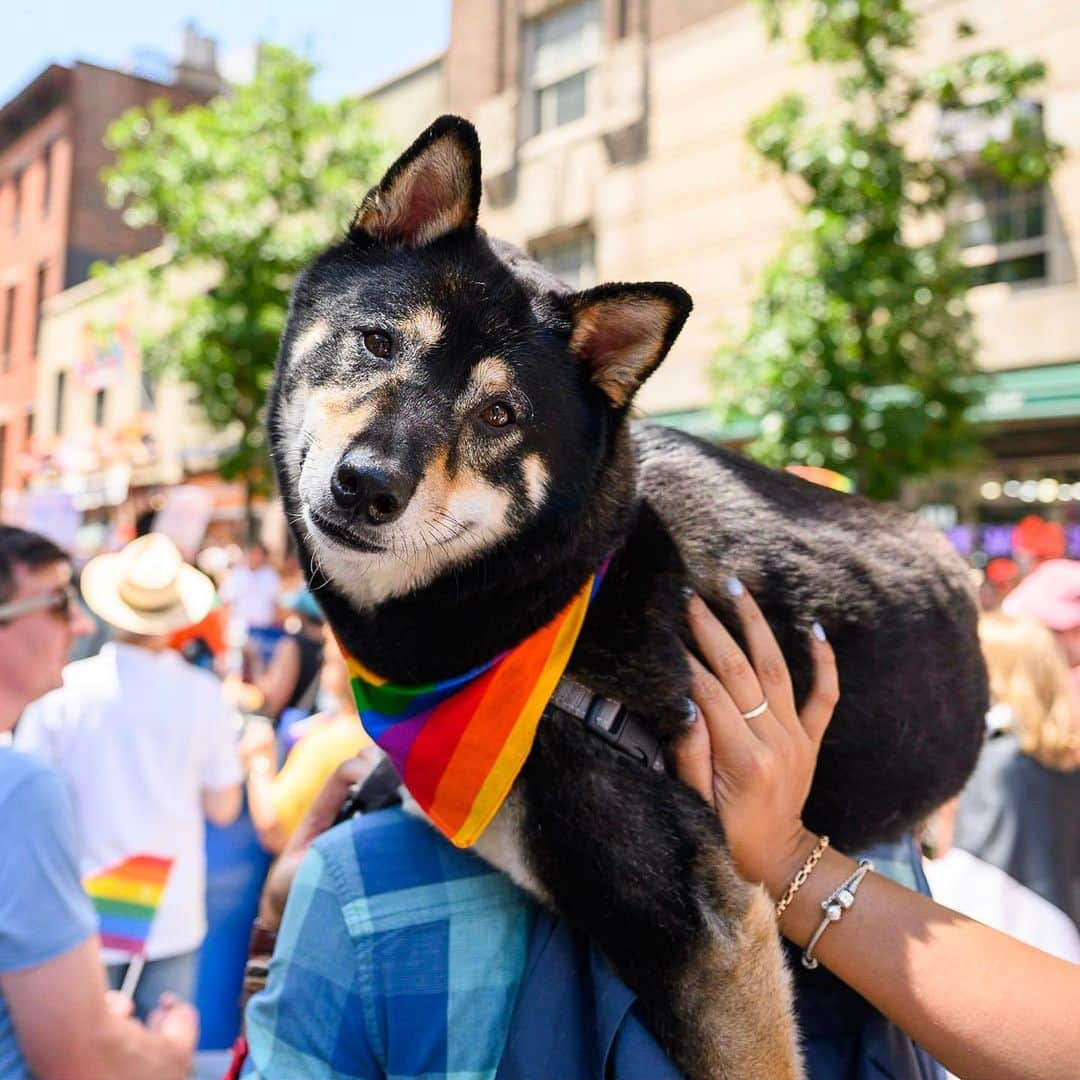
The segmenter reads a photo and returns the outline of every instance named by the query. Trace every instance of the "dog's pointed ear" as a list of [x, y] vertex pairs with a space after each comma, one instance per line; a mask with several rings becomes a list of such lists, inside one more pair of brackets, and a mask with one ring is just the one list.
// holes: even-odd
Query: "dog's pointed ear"
[[637, 284], [605, 284], [571, 296], [573, 327], [569, 348], [587, 364], [592, 380], [617, 408], [624, 408], [647, 378], [665, 357], [692, 309], [692, 299], [681, 287], [668, 283], [641, 283]]
[[446, 115], [436, 120], [390, 168], [381, 182], [368, 193], [358, 210], [350, 227], [350, 236], [355, 240], [367, 242], [374, 241], [392, 247], [419, 248], [453, 231], [475, 228], [481, 194], [479, 141], [475, 128], [461, 117]]

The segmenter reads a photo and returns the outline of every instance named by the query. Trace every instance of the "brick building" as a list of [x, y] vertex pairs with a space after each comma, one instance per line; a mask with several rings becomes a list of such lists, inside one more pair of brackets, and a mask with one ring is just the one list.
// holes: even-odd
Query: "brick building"
[[[180, 107], [207, 98], [215, 82], [212, 47], [189, 31], [186, 46], [200, 45], [210, 64], [192, 65], [190, 55], [176, 71], [189, 79], [171, 85], [77, 61], [70, 67], [51, 64], [0, 109], [0, 490], [22, 488], [28, 480], [26, 450], [34, 431], [38, 373], [37, 358], [43, 302], [55, 294], [85, 280], [93, 262], [141, 252], [154, 246], [160, 238], [153, 229], [133, 230], [124, 225], [119, 212], [108, 207], [99, 174], [111, 159], [102, 142], [108, 124], [129, 109], [163, 97]], [[62, 414], [68, 389], [61, 379], [54, 388], [57, 414]]]
[[[750, 119], [791, 89], [826, 104], [835, 73], [797, 59], [790, 45], [768, 42], [757, 3], [736, 0], [454, 0], [450, 44], [442, 64], [447, 109], [472, 118], [482, 137], [485, 187], [481, 221], [492, 233], [523, 246], [563, 277], [581, 285], [603, 280], [674, 280], [692, 292], [696, 309], [668, 360], [638, 398], [645, 411], [713, 438], [723, 437], [708, 410], [708, 368], [725, 327], [743, 324], [767, 263], [793, 218], [792, 193], [755, 157], [744, 137]], [[988, 459], [983, 475], [912, 491], [912, 497], [951, 505], [961, 518], [1010, 521], [1033, 508], [1070, 523], [1080, 545], [1080, 286], [1076, 256], [1080, 235], [1080, 8], [1069, 0], [1033, 0], [1020, 6], [983, 0], [923, 0], [920, 52], [912, 61], [923, 67], [955, 56], [957, 22], [970, 21], [978, 33], [962, 44], [963, 51], [998, 47], [1046, 61], [1050, 71], [1037, 104], [1049, 134], [1065, 146], [1066, 157], [1047, 188], [1017, 194], [988, 181], [973, 183], [970, 203], [964, 207], [966, 257], [983, 283], [969, 293], [983, 347], [980, 360], [996, 381], [982, 411]], [[933, 140], [943, 117], [927, 116], [918, 138]]]

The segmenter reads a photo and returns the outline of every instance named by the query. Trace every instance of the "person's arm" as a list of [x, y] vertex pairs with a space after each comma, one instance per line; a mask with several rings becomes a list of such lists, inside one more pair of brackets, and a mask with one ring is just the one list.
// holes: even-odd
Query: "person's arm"
[[[1080, 968], [1035, 950], [872, 873], [863, 880], [854, 905], [821, 938], [815, 952], [820, 962], [875, 1006], [955, 1074], [999, 1080], [1072, 1080], [1080, 1057], [1080, 1029], [1076, 1007], [1080, 997]], [[778, 646], [754, 601], [745, 593], [735, 599], [748, 644], [749, 660], [698, 597], [689, 602], [690, 623], [707, 669], [691, 657], [692, 695], [700, 713], [675, 752], [680, 776], [717, 810], [738, 869], [748, 881], [761, 883], [778, 900], [818, 839], [802, 825], [801, 816], [823, 736], [838, 696], [835, 661], [827, 642], [811, 637], [816, 682], [800, 714], [795, 709], [790, 679]], [[823, 918], [820, 902], [856, 869], [854, 861], [829, 848], [783, 915], [780, 930], [802, 948]], [[751, 721], [743, 717], [765, 698], [771, 707]]]
[[225, 827], [236, 821], [242, 808], [243, 794], [241, 785], [238, 783], [224, 788], [204, 789], [202, 793], [203, 811], [208, 821], [220, 827]]
[[97, 937], [91, 937], [68, 952], [27, 970], [0, 974], [0, 990], [9, 1010], [17, 1044], [32, 1074], [54, 1080], [144, 1080], [148, 1077], [179, 1080], [187, 1076], [198, 1033], [198, 1017], [194, 1009], [183, 1003], [168, 1001], [150, 1017], [147, 1028], [119, 1011], [116, 996], [108, 1000]]
[[297, 684], [301, 669], [300, 647], [292, 637], [284, 637], [277, 643], [267, 668], [255, 677], [254, 684], [262, 692], [264, 700], [263, 708], [267, 715], [274, 717], [278, 716], [287, 704]]
[[275, 792], [275, 787], [278, 775], [276, 738], [269, 723], [249, 722], [241, 740], [240, 751], [245, 768], [248, 811], [262, 847], [272, 854], [280, 853], [287, 839], [286, 829], [279, 816]]

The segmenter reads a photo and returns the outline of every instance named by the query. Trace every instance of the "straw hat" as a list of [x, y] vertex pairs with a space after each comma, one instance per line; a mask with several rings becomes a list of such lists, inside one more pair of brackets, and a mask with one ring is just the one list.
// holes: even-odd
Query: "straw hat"
[[202, 620], [214, 605], [215, 590], [212, 581], [197, 569], [184, 563], [181, 552], [166, 535], [152, 533], [132, 541], [118, 553], [103, 554], [91, 559], [83, 569], [80, 580], [81, 592], [88, 607], [104, 621], [127, 632], [150, 636], [168, 634]]

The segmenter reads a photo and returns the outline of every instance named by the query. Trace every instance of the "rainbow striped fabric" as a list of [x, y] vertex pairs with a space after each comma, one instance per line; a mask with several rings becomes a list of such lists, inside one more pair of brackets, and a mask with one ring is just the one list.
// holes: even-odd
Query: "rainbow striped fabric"
[[417, 687], [391, 684], [345, 653], [357, 705], [365, 730], [393, 761], [407, 789], [436, 826], [459, 848], [474, 844], [504, 801], [530, 750], [540, 717], [567, 665], [591, 601], [602, 580], [605, 564], [555, 618], [516, 646], [480, 667], [454, 678]]
[[94, 905], [99, 921], [99, 930], [103, 947], [138, 955], [144, 951], [154, 917], [160, 904], [174, 859], [139, 853], [86, 878], [83, 884]]
[[788, 465], [785, 470], [803, 479], [835, 491], [847, 493], [854, 493], [854, 482], [848, 477], [835, 471], [820, 466], [800, 465]]

